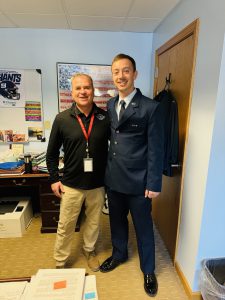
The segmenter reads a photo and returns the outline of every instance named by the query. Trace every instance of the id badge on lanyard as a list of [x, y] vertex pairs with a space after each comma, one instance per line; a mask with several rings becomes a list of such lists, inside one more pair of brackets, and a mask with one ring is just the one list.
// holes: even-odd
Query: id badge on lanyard
[[89, 138], [93, 125], [94, 118], [94, 114], [92, 114], [88, 130], [88, 133], [87, 133], [85, 128], [80, 117], [78, 115], [77, 118], [80, 125], [86, 140], [86, 153], [87, 157], [83, 159], [83, 162], [84, 172], [93, 172], [93, 158], [89, 157], [89, 144], [88, 142]]
[[84, 168], [84, 172], [93, 172], [93, 158], [84, 158], [83, 160]]

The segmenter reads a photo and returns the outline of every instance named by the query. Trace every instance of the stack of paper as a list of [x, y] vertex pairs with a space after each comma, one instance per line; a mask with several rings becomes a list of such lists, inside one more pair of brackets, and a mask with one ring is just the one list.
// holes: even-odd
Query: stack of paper
[[5, 175], [22, 175], [25, 171], [25, 167], [24, 162], [20, 161], [18, 162], [6, 162], [0, 163], [0, 175], [4, 176]]
[[46, 166], [46, 161], [42, 161], [44, 162], [39, 163], [37, 167], [38, 169], [38, 171], [44, 172], [48, 172], [47, 165]]
[[20, 300], [23, 298], [21, 298], [24, 292], [25, 288], [28, 283], [27, 281], [20, 281], [16, 282], [1, 282], [0, 285], [0, 299], [3, 300]]
[[36, 165], [40, 164], [41, 162], [45, 161], [46, 157], [46, 152], [40, 152], [42, 153], [34, 154], [32, 158], [32, 163]]
[[35, 276], [32, 277], [30, 282], [14, 282], [0, 283], [0, 299], [3, 300], [98, 300], [96, 285], [96, 276], [94, 275], [85, 276], [85, 269], [72, 268], [70, 269], [40, 269]]
[[46, 157], [46, 153], [45, 151], [43, 152], [28, 152], [20, 154], [19, 157], [20, 160], [24, 160], [24, 155], [30, 155], [31, 157], [32, 165], [37, 165], [42, 162], [45, 161]]
[[96, 283], [96, 276], [94, 275], [88, 275], [90, 276], [86, 276], [85, 279], [84, 287], [83, 300], [98, 300], [97, 290]]
[[40, 269], [37, 273], [35, 277], [33, 277], [30, 283], [25, 291], [24, 295], [23, 300], [47, 300], [51, 299], [64, 300], [78, 300], [82, 299], [83, 293], [85, 274], [85, 269], [77, 269]]
[[[38, 170], [44, 172], [48, 172], [47, 165], [46, 166], [46, 161], [44, 161], [39, 164], [38, 165]], [[64, 165], [63, 161], [59, 160], [59, 164], [58, 169], [59, 169], [59, 173], [62, 173], [64, 166]]]

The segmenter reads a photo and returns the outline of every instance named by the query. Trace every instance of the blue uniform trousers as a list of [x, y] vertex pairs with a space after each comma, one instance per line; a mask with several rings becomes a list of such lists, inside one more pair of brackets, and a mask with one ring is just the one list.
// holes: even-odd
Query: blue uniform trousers
[[113, 250], [112, 254], [113, 258], [124, 261], [128, 258], [128, 234], [129, 230], [128, 219], [128, 214], [130, 210], [130, 212], [136, 233], [138, 250], [139, 254], [140, 264], [141, 271], [145, 274], [150, 274], [154, 272], [155, 268], [155, 247], [153, 225], [151, 214], [152, 204], [152, 200], [143, 196], [145, 195], [130, 195], [113, 191], [108, 188], [107, 193], [109, 204], [109, 212], [111, 231], [111, 235]]

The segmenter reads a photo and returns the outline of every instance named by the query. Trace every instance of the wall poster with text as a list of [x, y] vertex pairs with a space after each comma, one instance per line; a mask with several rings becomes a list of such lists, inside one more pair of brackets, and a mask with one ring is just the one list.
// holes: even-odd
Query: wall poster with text
[[[43, 130], [42, 94], [41, 79], [41, 69], [14, 69], [0, 68], [0, 143], [26, 143], [30, 141], [41, 141], [42, 139], [39, 132]], [[34, 128], [38, 134], [35, 138], [33, 133], [31, 138], [29, 128]]]

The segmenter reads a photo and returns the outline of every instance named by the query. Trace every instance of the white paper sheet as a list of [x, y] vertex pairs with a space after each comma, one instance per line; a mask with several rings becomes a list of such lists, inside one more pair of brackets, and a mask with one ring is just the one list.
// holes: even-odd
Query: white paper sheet
[[20, 300], [24, 291], [25, 288], [28, 282], [26, 281], [21, 281], [17, 282], [4, 282], [0, 283], [0, 299], [3, 300]]
[[54, 299], [61, 300], [80, 300], [82, 299], [84, 283], [85, 275], [85, 269], [80, 269], [75, 268], [71, 269], [40, 269], [30, 284], [26, 295], [25, 300], [56, 300]]
[[85, 277], [84, 289], [83, 300], [98, 300], [97, 290], [96, 283], [96, 276], [94, 275], [90, 275]]

